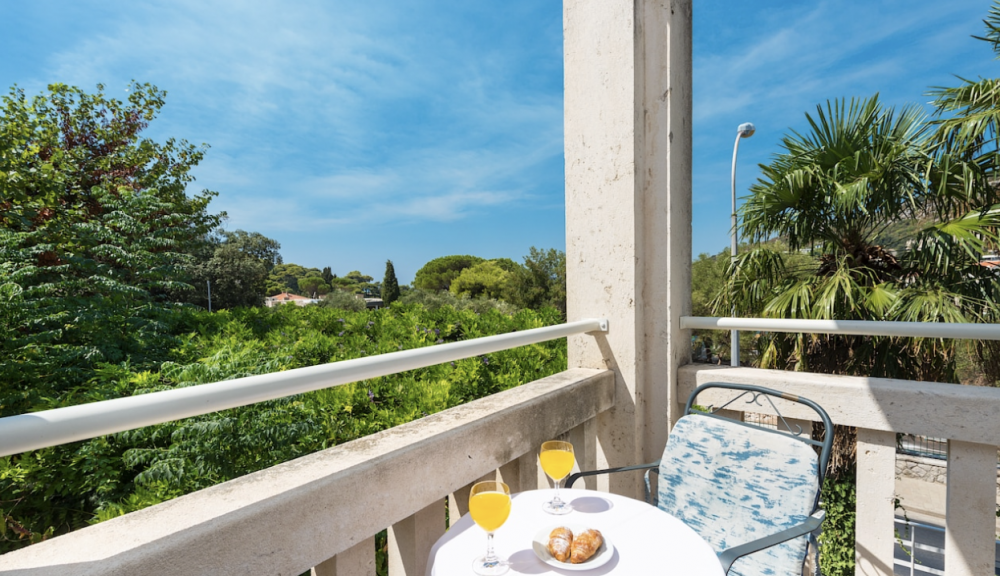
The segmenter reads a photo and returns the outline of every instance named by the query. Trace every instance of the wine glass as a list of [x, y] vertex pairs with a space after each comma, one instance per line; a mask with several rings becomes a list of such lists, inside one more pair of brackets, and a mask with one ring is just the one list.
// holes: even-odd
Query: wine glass
[[539, 458], [542, 467], [546, 474], [553, 480], [555, 487], [555, 493], [553, 499], [543, 505], [543, 510], [548, 513], [556, 515], [567, 514], [573, 510], [572, 506], [559, 498], [559, 485], [561, 480], [571, 473], [575, 460], [573, 447], [571, 443], [562, 441], [549, 441], [542, 444]]
[[511, 512], [511, 502], [509, 488], [504, 482], [492, 481], [483, 481], [475, 484], [470, 491], [469, 512], [473, 520], [486, 531], [488, 536], [486, 555], [473, 560], [473, 571], [479, 576], [497, 576], [507, 573], [509, 569], [509, 563], [501, 560], [494, 552], [493, 539], [495, 530], [504, 524]]

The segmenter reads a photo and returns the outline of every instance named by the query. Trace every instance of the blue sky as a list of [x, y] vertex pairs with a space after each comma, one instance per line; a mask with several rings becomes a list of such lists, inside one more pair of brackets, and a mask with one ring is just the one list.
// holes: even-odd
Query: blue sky
[[[124, 98], [129, 79], [152, 83], [168, 91], [167, 105], [147, 133], [158, 141], [171, 136], [212, 145], [194, 184], [220, 193], [212, 208], [229, 213], [227, 228], [258, 231], [281, 242], [285, 261], [316, 267], [331, 266], [338, 275], [357, 269], [381, 279], [388, 258], [405, 284], [426, 260], [456, 252], [520, 260], [531, 246], [565, 248], [562, 136], [562, 3], [552, 0], [473, 2], [466, 0], [240, 2], [183, 0], [131, 2], [64, 1], [60, 2], [3, 2], [0, 7], [0, 84], [38, 93], [51, 81], [92, 89], [102, 82], [110, 95]], [[925, 104], [928, 86], [956, 84], [953, 74], [971, 78], [1000, 76], [1000, 69], [987, 45], [969, 37], [980, 32], [990, 3], [982, 0], [780, 1], [696, 1], [694, 28], [694, 253], [719, 251], [728, 245], [729, 167], [737, 124], [754, 121], [758, 134], [741, 144], [738, 194], [744, 193], [788, 129], [805, 127], [804, 113], [829, 98], [880, 94], [888, 105]]]

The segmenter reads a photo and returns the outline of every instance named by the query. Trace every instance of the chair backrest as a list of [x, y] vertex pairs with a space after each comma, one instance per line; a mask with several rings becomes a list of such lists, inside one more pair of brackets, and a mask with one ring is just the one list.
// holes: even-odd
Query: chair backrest
[[[805, 521], [817, 508], [820, 489], [832, 445], [832, 423], [823, 409], [807, 399], [768, 389], [743, 385], [712, 383], [699, 387], [689, 399], [685, 413], [672, 430], [660, 464], [658, 488], [658, 504], [660, 508], [686, 522], [713, 546], [717, 552], [775, 533]], [[763, 398], [770, 403], [766, 412], [778, 412], [770, 396], [804, 404], [816, 411], [825, 427], [824, 441], [813, 440], [810, 433], [785, 424], [793, 432], [764, 428], [725, 418], [714, 412], [723, 409], [754, 411], [743, 406], [731, 407], [739, 399], [759, 405]], [[799, 574], [807, 551], [807, 537], [802, 537], [738, 559], [733, 565], [729, 575]], [[697, 394], [709, 388], [734, 389], [736, 397], [718, 408], [698, 409], [694, 404]]]

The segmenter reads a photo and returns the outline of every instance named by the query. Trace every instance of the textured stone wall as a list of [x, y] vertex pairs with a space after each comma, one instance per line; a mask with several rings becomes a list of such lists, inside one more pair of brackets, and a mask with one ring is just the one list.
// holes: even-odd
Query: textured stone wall
[[895, 466], [897, 478], [909, 477], [940, 484], [945, 485], [947, 478], [947, 468], [944, 460], [909, 455], [899, 454], [896, 457], [896, 462]]
[[[897, 478], [913, 478], [943, 485], [947, 485], [947, 470], [946, 461], [938, 459], [901, 454], [897, 454], [895, 469]], [[1000, 496], [1000, 470], [997, 472], [997, 491]]]

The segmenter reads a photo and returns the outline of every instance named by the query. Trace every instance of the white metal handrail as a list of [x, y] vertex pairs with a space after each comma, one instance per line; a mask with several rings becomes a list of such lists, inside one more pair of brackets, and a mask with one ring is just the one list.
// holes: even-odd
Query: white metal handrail
[[759, 318], [706, 317], [683, 316], [680, 320], [681, 329], [701, 329], [830, 334], [961, 339], [1000, 340], [1000, 324], [873, 321], [843, 320], [818, 320]]
[[0, 419], [0, 457], [189, 417], [411, 370], [587, 332], [607, 332], [607, 319], [586, 319], [559, 325], [439, 345], [224, 381], [13, 416]]

